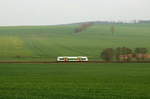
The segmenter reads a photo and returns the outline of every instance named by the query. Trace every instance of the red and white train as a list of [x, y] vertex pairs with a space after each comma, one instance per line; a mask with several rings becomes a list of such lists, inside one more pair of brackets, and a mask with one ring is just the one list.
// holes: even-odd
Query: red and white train
[[60, 62], [87, 62], [88, 61], [88, 57], [84, 56], [59, 56], [61, 57], [57, 57], [57, 61]]

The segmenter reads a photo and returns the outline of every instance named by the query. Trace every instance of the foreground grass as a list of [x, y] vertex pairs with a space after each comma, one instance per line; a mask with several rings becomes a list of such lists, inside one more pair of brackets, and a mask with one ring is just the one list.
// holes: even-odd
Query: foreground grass
[[150, 78], [149, 80], [150, 74], [150, 64], [0, 64], [0, 99], [150, 99]]

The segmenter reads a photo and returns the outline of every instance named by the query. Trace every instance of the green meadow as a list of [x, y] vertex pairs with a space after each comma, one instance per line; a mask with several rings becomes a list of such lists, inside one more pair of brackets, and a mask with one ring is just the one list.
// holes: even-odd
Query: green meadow
[[[81, 64], [78, 63], [74, 64], [0, 64], [0, 99], [150, 99], [150, 64], [134, 63], [114, 64], [110, 63], [106, 64]], [[112, 36], [111, 29], [112, 24], [101, 24], [95, 25], [79, 33], [75, 33], [74, 30], [80, 26], [76, 25], [71, 25], [49, 26], [29, 26], [7, 27], [0, 27], [0, 61], [55, 61], [57, 56], [88, 56], [90, 60], [101, 60], [99, 56], [101, 52], [104, 48], [129, 47], [129, 48], [144, 47], [150, 49], [150, 24], [114, 24], [115, 32]]]
[[57, 55], [58, 56], [88, 56], [90, 60], [100, 60], [99, 56], [103, 48], [110, 48], [123, 47], [123, 46], [131, 48], [140, 47], [144, 47], [150, 49], [150, 43], [149, 45], [150, 39], [150, 24], [115, 24], [115, 31], [114, 35], [112, 35], [111, 30], [111, 25], [109, 24], [101, 24], [99, 25], [95, 25], [79, 33], [74, 33], [74, 30], [78, 27], [80, 26], [76, 25], [72, 25], [50, 26], [30, 26], [8, 27], [0, 27], [0, 60], [37, 60], [37, 61], [41, 60], [52, 61], [56, 60]]
[[150, 99], [150, 78], [149, 80], [150, 74], [150, 64], [130, 64], [126, 63], [124, 64], [0, 64], [0, 99]]

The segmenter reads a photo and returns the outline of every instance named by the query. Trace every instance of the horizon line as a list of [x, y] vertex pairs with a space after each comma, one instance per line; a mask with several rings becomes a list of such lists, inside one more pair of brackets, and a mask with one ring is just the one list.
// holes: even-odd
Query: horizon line
[[150, 21], [150, 19], [142, 19], [136, 20], [137, 19], [133, 20], [116, 20], [118, 21], [114, 20], [100, 20], [90, 21], [86, 21], [74, 22], [59, 24], [41, 24], [35, 25], [37, 24], [29, 25], [0, 25], [0, 27], [22, 27], [26, 26], [24, 27], [31, 26], [55, 26], [68, 25], [75, 24], [86, 23], [90, 22], [88, 23], [93, 22], [109, 22], [106, 24], [111, 23], [109, 24], [113, 23], [117, 23], [115, 24], [120, 23], [125, 23], [123, 24], [127, 23], [125, 24], [139, 23], [141, 21]]

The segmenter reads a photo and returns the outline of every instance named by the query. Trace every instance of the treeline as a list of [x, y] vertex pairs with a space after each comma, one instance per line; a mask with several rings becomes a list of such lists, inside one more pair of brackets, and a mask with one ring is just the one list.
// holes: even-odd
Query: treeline
[[139, 20], [139, 23], [150, 23], [150, 20]]
[[101, 58], [106, 61], [111, 61], [115, 60], [120, 61], [130, 61], [134, 60], [139, 61], [144, 61], [150, 59], [150, 54], [148, 54], [148, 49], [146, 48], [138, 48], [132, 49], [125, 47], [119, 47], [115, 49], [111, 48], [107, 48], [102, 51], [100, 55]]

